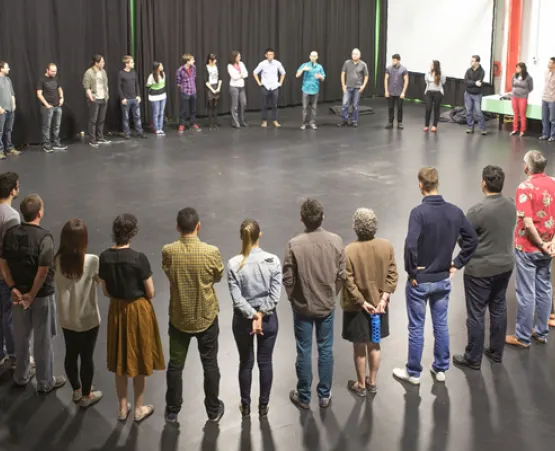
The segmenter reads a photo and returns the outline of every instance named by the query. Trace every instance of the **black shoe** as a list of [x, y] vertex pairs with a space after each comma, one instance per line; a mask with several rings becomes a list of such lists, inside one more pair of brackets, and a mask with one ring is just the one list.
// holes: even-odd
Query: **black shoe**
[[393, 123], [388, 123], [385, 127], [385, 129], [393, 129]]
[[469, 128], [466, 130], [466, 134], [473, 134], [474, 132], [474, 128], [472, 127], [473, 128]]
[[502, 359], [498, 357], [493, 354], [490, 348], [486, 348], [485, 350], [484, 348], [484, 355], [492, 361], [492, 362], [497, 363], [501, 363], [502, 361]]
[[90, 140], [89, 145], [94, 148], [98, 148], [99, 146], [98, 142], [95, 142], [91, 141]]
[[259, 417], [262, 418], [266, 418], [268, 414], [269, 410], [269, 405], [267, 404], [260, 404], [259, 407]]
[[53, 151], [53, 147], [49, 144], [43, 147], [44, 152], [48, 153], [52, 153]]
[[467, 360], [465, 356], [461, 354], [458, 354], [453, 356], [453, 363], [459, 366], [464, 366], [470, 368], [474, 370], [480, 370], [480, 364], [478, 363]]
[[125, 140], [131, 140], [131, 136], [129, 134], [125, 134], [124, 137]]
[[250, 416], [251, 410], [250, 405], [245, 404], [241, 403], [240, 408], [241, 413], [243, 418], [251, 417]]
[[353, 121], [351, 125], [356, 128], [358, 127], [358, 122], [354, 121]]
[[141, 133], [137, 136], [141, 139], [144, 139], [145, 140], [149, 138], [143, 133]]
[[240, 123], [241, 127], [249, 127], [249, 124], [245, 122], [241, 124]]
[[53, 147], [53, 150], [60, 151], [67, 150], [68, 146], [66, 146], [60, 143], [55, 143]]
[[398, 123], [398, 128], [399, 130], [403, 130], [404, 128], [404, 127], [403, 123]]
[[348, 125], [348, 122], [344, 121], [342, 121], [338, 124], [336, 125], [339, 127], [343, 127]]
[[225, 412], [225, 407], [223, 402], [221, 400], [218, 412], [216, 416], [211, 418], [209, 416], [209, 421], [213, 423], [219, 423]]
[[111, 144], [111, 141], [107, 140], [103, 138], [100, 138], [97, 140], [98, 144]]

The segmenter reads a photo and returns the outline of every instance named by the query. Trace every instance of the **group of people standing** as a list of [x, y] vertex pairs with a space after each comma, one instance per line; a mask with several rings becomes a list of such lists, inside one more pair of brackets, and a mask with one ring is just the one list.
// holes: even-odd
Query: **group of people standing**
[[[166, 367], [157, 320], [152, 304], [155, 293], [150, 263], [146, 255], [130, 247], [138, 231], [138, 219], [130, 214], [119, 215], [112, 224], [113, 246], [97, 256], [88, 253], [88, 229], [81, 219], [71, 219], [63, 227], [57, 252], [52, 235], [41, 226], [45, 206], [39, 195], [27, 195], [19, 205], [23, 221], [10, 203], [19, 195], [19, 177], [14, 173], [0, 174], [1, 298], [0, 365], [7, 361], [14, 369], [14, 384], [24, 386], [36, 375], [38, 392], [48, 393], [66, 384], [66, 377], [53, 375], [53, 342], [59, 322], [66, 341], [65, 371], [73, 389], [73, 400], [85, 409], [102, 399], [102, 392], [93, 387], [93, 355], [101, 321], [96, 287], [99, 283], [110, 302], [107, 324], [107, 368], [115, 374], [119, 419], [124, 422], [132, 410], [135, 422], [144, 421], [155, 409], [145, 402], [146, 377]], [[481, 189], [486, 197], [464, 214], [458, 207], [445, 201], [438, 191], [439, 177], [436, 168], [422, 168], [417, 175], [423, 203], [411, 211], [404, 252], [409, 339], [407, 364], [393, 371], [395, 378], [419, 385], [427, 303], [430, 307], [435, 339], [432, 373], [437, 382], [444, 382], [450, 362], [448, 308], [452, 276], [463, 267], [467, 317], [468, 343], [464, 353], [453, 355], [453, 363], [479, 371], [483, 354], [494, 362], [502, 362], [505, 344], [526, 349], [533, 339], [545, 345], [549, 326], [555, 327], [552, 305], [551, 265], [555, 250], [555, 180], [545, 174], [546, 158], [540, 151], [529, 151], [524, 158], [524, 171], [528, 178], [517, 188], [516, 203], [502, 194], [505, 175], [499, 166], [486, 166], [482, 173]], [[292, 307], [297, 356], [296, 361], [297, 385], [288, 397], [300, 409], [309, 409], [312, 392], [312, 341], [315, 333], [318, 350], [318, 395], [320, 408], [329, 408], [332, 399], [334, 326], [337, 295], [343, 310], [343, 338], [353, 343], [356, 378], [347, 382], [347, 388], [361, 398], [377, 391], [377, 375], [380, 364], [380, 340], [389, 335], [388, 310], [399, 279], [392, 244], [377, 236], [377, 219], [374, 211], [362, 207], [352, 216], [356, 240], [344, 247], [341, 237], [323, 229], [324, 208], [316, 199], [305, 200], [299, 212], [305, 230], [287, 243], [284, 261], [260, 248], [262, 233], [259, 222], [248, 218], [240, 226], [241, 251], [227, 264], [227, 281], [234, 310], [232, 328], [239, 355], [240, 412], [244, 418], [250, 416], [252, 375], [256, 351], [260, 381], [258, 412], [263, 419], [268, 414], [273, 375], [272, 356], [279, 327], [277, 308], [283, 286]], [[221, 376], [217, 358], [219, 337], [219, 304], [214, 287], [224, 276], [224, 265], [218, 248], [200, 241], [201, 221], [195, 209], [187, 207], [177, 213], [178, 239], [162, 248], [162, 267], [170, 286], [169, 327], [170, 353], [167, 369], [165, 422], [176, 423], [183, 403], [183, 371], [191, 340], [196, 337], [204, 372], [205, 406], [209, 421], [219, 422], [226, 409], [218, 394]], [[517, 318], [515, 335], [507, 335], [506, 291], [516, 261]], [[490, 309], [490, 346], [484, 347], [485, 313]], [[128, 379], [133, 378], [134, 409], [128, 401]], [[452, 254], [458, 241], [461, 249], [455, 259]]]

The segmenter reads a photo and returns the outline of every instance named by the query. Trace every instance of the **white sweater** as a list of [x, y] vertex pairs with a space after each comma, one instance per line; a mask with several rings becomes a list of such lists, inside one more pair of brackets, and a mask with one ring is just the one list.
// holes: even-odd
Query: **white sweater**
[[56, 260], [56, 266], [55, 279], [57, 291], [57, 301], [59, 321], [62, 328], [78, 332], [83, 332], [94, 328], [100, 325], [100, 315], [98, 305], [98, 299], [96, 277], [98, 276], [99, 264], [99, 260], [98, 256], [90, 254], [85, 255], [83, 276], [79, 280], [69, 279], [62, 274], [59, 264], [59, 256]]
[[248, 72], [244, 63], [240, 61], [239, 63], [240, 67], [240, 71], [238, 71], [236, 67], [232, 64], [228, 64], [227, 68], [230, 76], [230, 86], [233, 87], [243, 88], [245, 85], [245, 81], [244, 79], [248, 77]]

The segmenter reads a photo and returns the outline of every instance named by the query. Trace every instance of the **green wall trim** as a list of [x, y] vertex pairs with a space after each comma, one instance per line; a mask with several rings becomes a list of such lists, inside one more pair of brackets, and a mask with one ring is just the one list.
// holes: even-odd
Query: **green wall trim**
[[136, 46], [135, 45], [135, 37], [136, 39], [135, 32], [135, 0], [129, 0], [130, 15], [130, 19], [131, 47], [131, 52], [130, 52], [133, 57], [136, 58], [135, 50]]

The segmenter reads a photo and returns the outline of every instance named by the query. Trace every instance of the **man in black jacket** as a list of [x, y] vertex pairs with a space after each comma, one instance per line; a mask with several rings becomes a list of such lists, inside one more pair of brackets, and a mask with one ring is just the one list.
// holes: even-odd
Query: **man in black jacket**
[[472, 55], [471, 66], [466, 72], [464, 80], [465, 81], [466, 89], [464, 95], [464, 99], [467, 117], [468, 128], [466, 132], [468, 134], [474, 133], [474, 115], [478, 118], [480, 130], [482, 135], [487, 135], [483, 114], [481, 108], [483, 81], [485, 77], [485, 72], [480, 63], [481, 60], [479, 55]]

